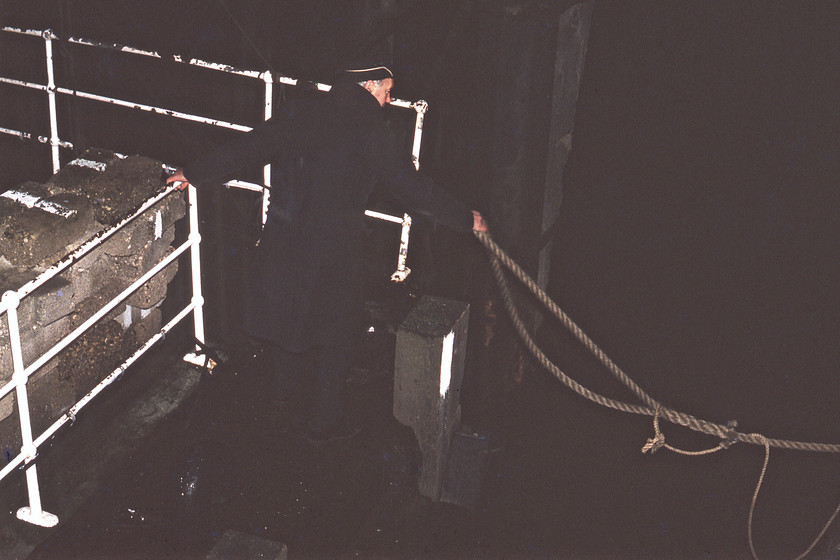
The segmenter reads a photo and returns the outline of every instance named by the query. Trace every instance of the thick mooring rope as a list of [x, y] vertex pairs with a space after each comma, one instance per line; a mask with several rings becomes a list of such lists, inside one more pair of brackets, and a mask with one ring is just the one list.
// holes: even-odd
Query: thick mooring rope
[[[748, 517], [748, 545], [753, 558], [759, 560], [754, 544], [752, 530], [755, 506], [767, 469], [771, 447], [795, 450], [839, 453], [840, 445], [765, 438], [761, 433], [743, 433], [736, 430], [734, 420], [725, 426], [665, 407], [645, 392], [614, 362], [602, 350], [492, 239], [487, 232], [474, 232], [489, 253], [492, 271], [497, 282], [506, 308], [520, 338], [539, 363], [568, 387], [583, 397], [600, 405], [629, 413], [653, 416], [654, 437], [649, 439], [642, 448], [642, 453], [653, 453], [662, 448], [685, 455], [705, 455], [729, 448], [733, 443], [742, 442], [763, 446], [765, 450], [765, 460], [750, 505]], [[525, 326], [518, 312], [502, 268], [503, 263], [557, 319], [624, 385], [633, 392], [643, 404], [637, 405], [606, 397], [583, 386], [567, 375], [548, 358], [537, 345]], [[667, 445], [659, 426], [660, 417], [698, 432], [719, 437], [721, 441], [716, 447], [700, 451], [686, 451]], [[839, 504], [815, 539], [795, 560], [800, 560], [813, 550], [840, 512]]]
[[[745, 433], [737, 431], [732, 424], [724, 425], [706, 420], [666, 407], [649, 395], [630, 378], [536, 283], [531, 277], [498, 246], [487, 232], [475, 232], [476, 237], [480, 240], [490, 254], [491, 266], [505, 305], [517, 332], [525, 345], [539, 362], [544, 367], [568, 387], [583, 397], [603, 406], [630, 413], [659, 417], [697, 432], [718, 437], [722, 440], [721, 446], [725, 448], [734, 443], [741, 442], [764, 446], [765, 442], [772, 447], [803, 451], [840, 453], [840, 444], [831, 444], [768, 438], [756, 433]], [[603, 396], [583, 386], [567, 375], [548, 358], [537, 345], [522, 321], [515, 306], [510, 289], [501, 267], [502, 263], [607, 369], [641, 401], [642, 405], [628, 403]], [[655, 451], [661, 438], [659, 433], [650, 450]]]

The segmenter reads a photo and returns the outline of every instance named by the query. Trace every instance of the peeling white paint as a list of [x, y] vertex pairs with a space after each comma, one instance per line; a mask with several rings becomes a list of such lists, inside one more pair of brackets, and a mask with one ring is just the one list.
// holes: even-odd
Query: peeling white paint
[[70, 162], [69, 165], [73, 165], [81, 167], [85, 167], [97, 170], [97, 171], [102, 172], [106, 169], [107, 165], [106, 163], [99, 162], [85, 159], [81, 158], [77, 158]]
[[155, 231], [154, 235], [156, 240], [161, 239], [163, 232], [162, 214], [159, 209], [155, 214]]
[[241, 69], [227, 64], [217, 63], [210, 62], [194, 58], [193, 58], [188, 62], [191, 65], [238, 75], [253, 78], [258, 78], [262, 79], [264, 73], [257, 71]]
[[30, 133], [2, 127], [0, 127], [0, 133], [3, 133], [15, 136], [17, 136], [21, 139], [26, 140], [36, 140], [41, 143], [47, 144], [51, 141], [49, 138], [42, 136], [34, 136]]
[[45, 33], [52, 33], [48, 31], [30, 29], [26, 29], [11, 27], [3, 27], [1, 30], [19, 34], [32, 36], [43, 37]]
[[0, 77], [0, 83], [4, 83], [24, 87], [31, 89], [36, 89], [42, 91], [48, 91], [48, 86], [42, 84], [38, 84], [21, 80], [13, 79], [15, 78]]
[[444, 337], [443, 342], [441, 362], [440, 389], [440, 394], [441, 398], [445, 398], [450, 388], [454, 348], [454, 330]]
[[34, 207], [37, 202], [41, 200], [40, 198], [30, 194], [17, 191], [8, 191], [0, 195], [4, 197], [19, 203], [30, 208]]
[[110, 104], [127, 108], [133, 109], [165, 115], [185, 120], [202, 123], [243, 132], [247, 132], [251, 131], [253, 127], [233, 123], [221, 120], [203, 117], [191, 114], [138, 103], [129, 102], [114, 98], [61, 87], [57, 87], [55, 91], [62, 94], [69, 95], [81, 98]]
[[122, 326], [123, 330], [127, 330], [131, 326], [132, 322], [132, 308], [130, 305], [126, 305], [125, 309], [121, 315], [120, 313], [120, 325]]
[[75, 37], [69, 37], [66, 42], [76, 44], [101, 48], [107, 48], [133, 54], [136, 54], [161, 59], [161, 55], [153, 51], [148, 51], [118, 44], [111, 44]]
[[69, 218], [75, 215], [76, 211], [53, 202], [44, 200], [31, 194], [18, 191], [11, 190], [0, 194], [3, 197], [12, 200], [29, 208], [36, 208], [65, 218]]
[[58, 130], [57, 106], [55, 73], [53, 55], [53, 41], [55, 38], [49, 30], [44, 32], [47, 76], [47, 91], [50, 120], [50, 141], [53, 169], [53, 174], [57, 174], [61, 170], [60, 153], [60, 140]]

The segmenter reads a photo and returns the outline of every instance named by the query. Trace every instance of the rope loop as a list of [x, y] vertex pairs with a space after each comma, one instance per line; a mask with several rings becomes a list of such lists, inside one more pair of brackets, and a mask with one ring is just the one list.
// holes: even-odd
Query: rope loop
[[[491, 237], [488, 232], [473, 232], [478, 240], [483, 244], [489, 255], [491, 268], [506, 308], [514, 324], [516, 332], [541, 365], [568, 387], [586, 399], [606, 407], [629, 413], [652, 416], [661, 405], [612, 360], [606, 354], [545, 292]], [[634, 394], [641, 404], [633, 404], [606, 397], [588, 389], [571, 378], [561, 370], [539, 349], [519, 316], [509, 287], [502, 271], [502, 266], [508, 269], [532, 294], [616, 379]], [[715, 448], [690, 454], [703, 454], [731, 447], [734, 443], [741, 442], [763, 446], [766, 442], [772, 447], [802, 451], [840, 453], [840, 444], [834, 444], [766, 438], [762, 439], [756, 435], [739, 432], [735, 429], [737, 424], [731, 422], [724, 425], [693, 416], [693, 415], [662, 407], [661, 416], [672, 423], [686, 427], [696, 432], [720, 438], [721, 442]]]
[[[663, 447], [676, 453], [695, 456], [708, 454], [728, 449], [738, 441], [762, 446], [765, 451], [764, 463], [750, 505], [748, 519], [748, 543], [753, 559], [759, 560], [754, 544], [752, 527], [756, 504], [769, 462], [771, 447], [804, 451], [840, 453], [840, 444], [831, 444], [774, 439], [770, 439], [759, 433], [742, 433], [737, 430], [737, 422], [731, 419], [725, 426], [664, 407], [641, 388], [586, 335], [583, 331], [491, 238], [488, 232], [474, 232], [489, 253], [492, 272], [498, 284], [504, 304], [518, 334], [528, 349], [540, 363], [560, 381], [581, 396], [603, 406], [629, 413], [653, 416], [654, 437], [648, 439], [642, 449], [642, 453], [654, 453]], [[637, 397], [642, 404], [638, 405], [608, 398], [586, 388], [561, 371], [539, 348], [520, 317], [502, 270], [502, 265], [509, 269], [548, 310], [556, 318], [607, 368], [610, 373]], [[720, 443], [713, 448], [700, 451], [687, 451], [678, 449], [665, 443], [665, 437], [659, 426], [659, 416], [673, 423], [695, 431], [720, 438]], [[820, 532], [805, 552], [795, 559], [800, 560], [813, 550], [840, 512], [839, 504]]]

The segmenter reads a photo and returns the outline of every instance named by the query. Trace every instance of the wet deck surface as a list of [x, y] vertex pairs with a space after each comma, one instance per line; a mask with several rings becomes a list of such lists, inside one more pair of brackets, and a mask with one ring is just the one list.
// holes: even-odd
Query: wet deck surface
[[[203, 558], [227, 529], [288, 545], [290, 558], [750, 558], [745, 531], [748, 505], [763, 458], [762, 450], [745, 446], [699, 460], [662, 453], [647, 457], [638, 451], [652, 429], [647, 421], [592, 407], [540, 372], [528, 376], [511, 400], [482, 426], [493, 441], [480, 497], [472, 508], [432, 502], [417, 493], [418, 452], [411, 433], [395, 421], [391, 413], [392, 380], [389, 363], [393, 335], [379, 334], [367, 340], [365, 366], [357, 369], [349, 388], [352, 414], [366, 429], [352, 440], [313, 448], [301, 434], [300, 423], [306, 414], [301, 402], [278, 412], [264, 379], [271, 366], [264, 354], [232, 357], [199, 383], [191, 396], [143, 437], [114, 456], [98, 479], [84, 469], [85, 456], [95, 452], [97, 431], [165, 367], [182, 369], [175, 348], [165, 346], [116, 387], [110, 399], [93, 406], [43, 454], [44, 506], [63, 520], [55, 530], [14, 526], [37, 545], [29, 559], [158, 558]], [[833, 493], [816, 491], [815, 483], [832, 481], [833, 461], [776, 453], [755, 520], [755, 542], [762, 558], [794, 557], [815, 534], [835, 504]], [[90, 496], [69, 516], [68, 491], [87, 484]], [[59, 484], [49, 482], [52, 473], [71, 463]], [[702, 447], [704, 442], [689, 439], [680, 443]], [[25, 503], [20, 486], [14, 503]]]

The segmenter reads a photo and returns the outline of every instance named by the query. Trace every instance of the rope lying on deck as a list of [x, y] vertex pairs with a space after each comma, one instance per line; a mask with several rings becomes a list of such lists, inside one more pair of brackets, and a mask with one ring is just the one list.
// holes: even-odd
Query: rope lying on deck
[[[741, 442], [764, 446], [766, 442], [772, 447], [804, 451], [840, 453], [840, 444], [831, 444], [767, 438], [759, 434], [738, 432], [732, 423], [725, 425], [709, 421], [666, 407], [648, 394], [640, 387], [613, 361], [605, 353], [534, 281], [531, 277], [498, 246], [487, 232], [474, 232], [490, 254], [493, 273], [498, 284], [507, 310], [521, 339], [540, 364], [567, 386], [583, 397], [603, 406], [630, 413], [662, 418], [700, 433], [716, 436], [722, 440], [718, 448], [728, 448], [732, 443]], [[539, 348], [524, 325], [514, 304], [509, 286], [501, 268], [502, 264], [512, 272], [532, 293], [605, 367], [644, 404], [638, 405], [606, 397], [583, 386], [560, 370]], [[664, 442], [657, 427], [657, 436], [649, 443], [650, 447], [646, 451], [656, 451]]]

